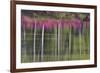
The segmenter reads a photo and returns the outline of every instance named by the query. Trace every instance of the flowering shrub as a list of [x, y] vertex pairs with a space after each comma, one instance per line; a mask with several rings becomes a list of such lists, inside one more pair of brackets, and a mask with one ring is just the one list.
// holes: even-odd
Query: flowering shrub
[[80, 29], [82, 28], [82, 24], [85, 22], [87, 27], [89, 27], [89, 20], [86, 20], [82, 22], [80, 19], [70, 19], [72, 20], [66, 19], [58, 19], [60, 20], [54, 19], [49, 19], [51, 18], [43, 19], [39, 19], [31, 18], [27, 16], [22, 16], [22, 26], [24, 27], [25, 26], [27, 28], [32, 28], [33, 26], [33, 29], [36, 23], [37, 28], [42, 28], [44, 26], [45, 29], [51, 29], [57, 27], [58, 24], [60, 24], [60, 27], [66, 27], [67, 28], [72, 27], [76, 29], [78, 29], [76, 28]]

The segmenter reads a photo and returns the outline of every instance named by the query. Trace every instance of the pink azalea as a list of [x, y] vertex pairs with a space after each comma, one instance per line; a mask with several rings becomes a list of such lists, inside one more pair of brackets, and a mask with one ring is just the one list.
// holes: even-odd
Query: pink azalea
[[43, 24], [46, 29], [51, 29], [57, 27], [57, 21], [53, 19], [47, 19], [45, 23]]
[[71, 24], [71, 21], [69, 20], [61, 20], [62, 27], [64, 27], [69, 28]]
[[86, 17], [83, 22], [84, 24], [85, 26], [86, 24], [87, 29], [90, 25], [90, 16], [89, 15], [87, 16]]
[[31, 18], [27, 16], [22, 16], [22, 25], [26, 27], [26, 28], [30, 28], [33, 27], [33, 22], [35, 21]]
[[69, 20], [65, 19], [65, 21], [63, 18], [63, 20], [49, 19], [51, 18], [45, 19], [34, 19], [27, 16], [22, 16], [22, 25], [26, 27], [27, 28], [34, 28], [34, 27], [36, 23], [36, 27], [40, 29], [41, 28], [44, 26], [45, 29], [49, 29], [56, 28], [59, 23], [60, 25], [60, 27], [66, 27], [67, 28], [72, 27], [76, 29], [78, 28], [81, 29], [82, 25], [81, 21], [78, 19]]
[[57, 26], [57, 21], [52, 19], [47, 19], [43, 20], [36, 20], [37, 29], [38, 28], [42, 28], [44, 26], [45, 29], [49, 29], [53, 28]]
[[70, 28], [68, 27], [73, 27], [75, 29], [79, 28], [79, 30], [82, 26], [82, 24], [80, 20], [76, 19], [72, 20], [64, 20], [60, 21], [63, 23], [61, 23], [63, 27]]
[[81, 29], [82, 28], [82, 24], [80, 20], [78, 19], [73, 19], [72, 21], [71, 19], [71, 24], [74, 29], [78, 29], [76, 28]]

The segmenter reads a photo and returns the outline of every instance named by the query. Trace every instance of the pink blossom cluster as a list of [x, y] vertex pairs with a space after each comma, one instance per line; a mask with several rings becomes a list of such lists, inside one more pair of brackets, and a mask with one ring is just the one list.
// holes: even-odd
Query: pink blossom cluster
[[[38, 28], [42, 28], [44, 25], [45, 30], [46, 29], [58, 28], [57, 27], [59, 23], [60, 27], [66, 27], [67, 28], [72, 27], [76, 29], [79, 28], [79, 29], [82, 28], [82, 21], [79, 19], [69, 19], [71, 20], [67, 19], [58, 19], [60, 20], [56, 19], [51, 19], [49, 18], [45, 19], [41, 19], [31, 18], [27, 16], [22, 16], [22, 21], [21, 19], [22, 23], [22, 26], [25, 26], [27, 28], [34, 28], [36, 24], [37, 29]], [[88, 23], [88, 21], [85, 22]]]

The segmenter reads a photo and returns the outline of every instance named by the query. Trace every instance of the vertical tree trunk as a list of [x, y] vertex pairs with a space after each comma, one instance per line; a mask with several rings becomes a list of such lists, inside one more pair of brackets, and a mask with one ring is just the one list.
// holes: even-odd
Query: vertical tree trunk
[[27, 50], [26, 45], [27, 47], [26, 42], [26, 37], [25, 26], [23, 28], [24, 38], [23, 36], [24, 44], [24, 56], [26, 59], [27, 55]]
[[35, 45], [36, 47], [35, 41], [36, 43], [36, 22], [35, 24], [34, 31], [33, 35], [34, 33], [34, 43], [33, 44], [34, 48], [33, 46], [34, 53], [34, 57], [33, 61], [35, 62], [36, 54]]
[[71, 53], [70, 55], [71, 51], [71, 45], [72, 47], [71, 42], [71, 36], [72, 38], [71, 31], [71, 25], [70, 23], [69, 32], [69, 45], [68, 56], [68, 60], [70, 60], [71, 55], [70, 57]]
[[58, 61], [60, 58], [60, 22], [58, 25]]
[[79, 32], [79, 45], [80, 53], [79, 51], [80, 58], [81, 60], [82, 50], [82, 37], [80, 29]]
[[55, 28], [55, 62], [57, 59], [57, 38], [58, 40], [57, 35], [57, 29], [59, 28]]
[[41, 54], [41, 61], [43, 61], [44, 53], [44, 26], [43, 24], [42, 31], [42, 43]]

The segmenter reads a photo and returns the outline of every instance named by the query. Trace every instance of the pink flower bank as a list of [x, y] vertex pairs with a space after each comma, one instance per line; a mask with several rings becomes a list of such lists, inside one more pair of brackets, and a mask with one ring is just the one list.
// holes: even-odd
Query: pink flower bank
[[45, 29], [48, 29], [57, 28], [57, 27], [59, 23], [60, 27], [66, 27], [67, 28], [72, 27], [76, 29], [78, 28], [81, 29], [82, 27], [82, 22], [78, 19], [74, 19], [70, 20], [66, 19], [58, 19], [60, 20], [54, 19], [49, 19], [51, 18], [43, 19], [37, 19], [26, 16], [22, 16], [22, 21], [21, 19], [22, 23], [22, 27], [25, 27], [29, 29], [32, 28], [36, 27], [35, 26], [35, 24], [37, 28], [42, 29], [43, 25]]

